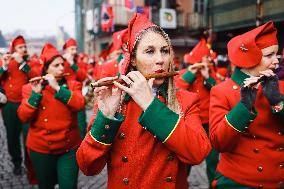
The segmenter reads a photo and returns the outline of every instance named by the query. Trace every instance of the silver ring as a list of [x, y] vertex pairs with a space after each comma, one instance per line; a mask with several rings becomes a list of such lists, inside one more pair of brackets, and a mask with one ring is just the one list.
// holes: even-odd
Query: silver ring
[[132, 81], [129, 83], [129, 87], [132, 87], [133, 82]]

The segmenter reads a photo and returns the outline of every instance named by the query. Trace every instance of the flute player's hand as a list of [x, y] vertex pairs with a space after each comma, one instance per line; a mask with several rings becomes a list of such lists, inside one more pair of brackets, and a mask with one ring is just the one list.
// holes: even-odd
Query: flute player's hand
[[149, 105], [150, 105], [154, 98], [153, 94], [152, 93], [152, 89], [154, 78], [150, 78], [148, 82], [145, 77], [138, 71], [131, 71], [133, 72], [129, 72], [126, 76], [122, 75], [121, 74], [121, 79], [125, 81], [129, 86], [129, 87], [124, 86], [117, 82], [114, 82], [114, 85], [128, 93], [137, 104], [144, 110], [146, 110]]
[[44, 80], [40, 79], [42, 80], [38, 80], [31, 82], [32, 90], [36, 93], [40, 94], [42, 90], [42, 81]]
[[[100, 110], [104, 115], [105, 116], [110, 119], [114, 118], [114, 116], [118, 109], [121, 98], [122, 91], [118, 88], [113, 88], [113, 86], [102, 86], [94, 89], [94, 97], [97, 99], [98, 107]], [[110, 81], [118, 78], [116, 77], [108, 77], [98, 80], [97, 83], [98, 83], [106, 81]]]

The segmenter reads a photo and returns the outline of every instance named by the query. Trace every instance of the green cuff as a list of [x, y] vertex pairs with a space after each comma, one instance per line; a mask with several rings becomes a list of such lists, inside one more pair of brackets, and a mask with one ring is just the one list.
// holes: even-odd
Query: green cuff
[[196, 77], [196, 75], [192, 73], [192, 72], [188, 70], [182, 77], [182, 79], [186, 81], [187, 83], [191, 84], [195, 81]]
[[257, 112], [252, 113], [247, 109], [243, 103], [239, 102], [226, 116], [227, 120], [232, 127], [236, 130], [240, 132], [244, 132], [248, 127], [250, 123], [251, 122], [256, 118], [257, 114]]
[[61, 101], [65, 104], [68, 104], [72, 94], [71, 91], [61, 86], [60, 85], [60, 90], [55, 94], [55, 98], [60, 100]]
[[115, 115], [115, 119], [110, 119], [104, 116], [102, 112], [99, 109], [96, 116], [96, 117], [92, 125], [91, 130], [91, 136], [97, 141], [104, 144], [111, 144], [113, 141], [120, 126], [124, 119], [123, 115], [119, 113], [116, 113]]
[[1, 75], [7, 71], [2, 68], [4, 67], [0, 67], [0, 75]]
[[204, 85], [207, 89], [211, 89], [212, 87], [216, 85], [216, 82], [214, 78], [210, 76], [209, 77], [209, 78], [205, 80], [204, 81]]
[[35, 108], [38, 108], [39, 105], [42, 97], [42, 94], [39, 94], [33, 91], [32, 92], [30, 98], [28, 100], [29, 105]]
[[21, 69], [25, 74], [26, 72], [26, 74], [30, 72], [31, 68], [30, 67], [27, 63], [23, 62], [25, 63], [21, 63], [24, 64]]
[[174, 112], [171, 110], [163, 103], [156, 98], [155, 98], [149, 106], [140, 116], [138, 120], [138, 121], [144, 128], [148, 130], [161, 141], [164, 142], [168, 139], [174, 130], [177, 125], [179, 121], [179, 115]]
[[71, 67], [72, 70], [76, 72], [77, 72], [78, 68], [78, 66], [74, 63]]

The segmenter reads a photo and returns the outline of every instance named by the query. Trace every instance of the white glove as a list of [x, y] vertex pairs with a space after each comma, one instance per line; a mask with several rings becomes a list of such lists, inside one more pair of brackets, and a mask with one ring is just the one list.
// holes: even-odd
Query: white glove
[[7, 99], [6, 95], [0, 92], [0, 104], [5, 104], [7, 101]]

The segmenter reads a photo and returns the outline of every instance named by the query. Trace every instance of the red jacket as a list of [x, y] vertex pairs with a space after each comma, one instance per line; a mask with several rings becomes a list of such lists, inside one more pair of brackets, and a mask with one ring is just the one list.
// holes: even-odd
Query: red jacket
[[[220, 160], [217, 169], [220, 173], [234, 181], [243, 185], [254, 187], [262, 186], [267, 189], [275, 189], [280, 187], [280, 183], [284, 181], [284, 113], [281, 115], [274, 114], [266, 98], [263, 94], [261, 89], [258, 90], [255, 107], [258, 114], [251, 114], [240, 102], [240, 85], [242, 81], [238, 79], [234, 79], [236, 75], [243, 75], [238, 69], [231, 77], [235, 80], [229, 79], [211, 89], [210, 106], [210, 138], [212, 145], [220, 152]], [[284, 82], [279, 82], [281, 94], [284, 94]]]
[[102, 65], [101, 76], [100, 76], [101, 78], [108, 77], [112, 77], [117, 76], [118, 72], [119, 72], [118, 67], [118, 63], [116, 59], [105, 63]]
[[[98, 174], [104, 167], [107, 163], [108, 169], [108, 188], [122, 188], [127, 186], [130, 188], [170, 188], [183, 189], [188, 188], [187, 179], [187, 164], [199, 164], [207, 155], [211, 148], [209, 141], [203, 128], [199, 117], [198, 98], [195, 94], [184, 91], [177, 91], [177, 97], [182, 109], [178, 120], [173, 123], [173, 125], [168, 125], [166, 120], [173, 121], [168, 118], [175, 114], [165, 106], [162, 108], [158, 108], [156, 112], [146, 113], [150, 107], [141, 115], [142, 111], [140, 107], [131, 99], [122, 111], [125, 118], [120, 127], [111, 125], [103, 125], [102, 131], [110, 129], [117, 128], [113, 136], [113, 143], [104, 143], [95, 138], [92, 133], [93, 129], [98, 129], [99, 125], [92, 125], [96, 114], [100, 114], [96, 109], [91, 121], [92, 129], [86, 136], [79, 148], [77, 152], [77, 161], [80, 168], [84, 174], [89, 175]], [[174, 127], [166, 139], [161, 141], [159, 133], [167, 131], [167, 126]], [[156, 133], [146, 126], [153, 120], [160, 125], [155, 124], [153, 128], [158, 130]], [[151, 109], [156, 107], [153, 103], [162, 104], [158, 99], [153, 101]], [[143, 123], [143, 116], [148, 117], [147, 124]], [[100, 121], [96, 118], [95, 122]], [[168, 114], [164, 113], [167, 110]]]
[[[29, 62], [28, 61], [26, 66], [30, 69], [26, 74], [23, 70], [19, 69], [21, 65], [16, 61], [12, 58], [11, 61], [8, 66], [8, 70], [4, 71], [2, 67], [1, 68], [0, 72], [1, 78], [1, 84], [5, 91], [8, 101], [16, 103], [21, 102], [22, 98], [22, 89], [23, 85], [27, 84], [29, 79], [37, 75], [37, 74], [34, 69], [31, 69], [29, 65], [31, 63]], [[0, 60], [0, 66], [2, 66], [2, 62]]]
[[68, 76], [66, 76], [66, 79], [71, 80], [75, 80], [81, 82], [83, 82], [87, 77], [87, 71], [86, 66], [82, 63], [74, 63], [71, 68], [70, 64], [66, 61], [64, 63], [64, 68], [65, 68], [64, 72], [71, 74]]
[[[84, 104], [84, 99], [81, 93], [81, 84], [75, 81], [68, 81], [68, 90], [61, 87], [60, 91], [56, 93], [50, 86], [46, 86], [42, 92], [42, 96], [32, 93], [32, 89], [30, 84], [23, 86], [23, 99], [19, 108], [18, 111], [19, 118], [24, 122], [30, 122], [30, 127], [26, 143], [27, 147], [35, 151], [42, 153], [59, 154], [79, 146], [80, 142], [81, 142], [79, 130], [77, 123], [77, 112], [83, 108]], [[55, 94], [61, 97], [55, 98]]]
[[[198, 95], [200, 99], [200, 115], [202, 122], [202, 124], [208, 124], [209, 122], [209, 108], [210, 90], [210, 86], [209, 88], [205, 86], [204, 82], [205, 80], [201, 73], [199, 72], [196, 73], [195, 76], [196, 77], [192, 84], [191, 84], [184, 80], [183, 76], [187, 71], [187, 69], [185, 69], [180, 71], [179, 75], [175, 77], [175, 83], [178, 88], [186, 89], [187, 90], [191, 92], [198, 93]], [[214, 73], [211, 73], [210, 76], [216, 81]]]

